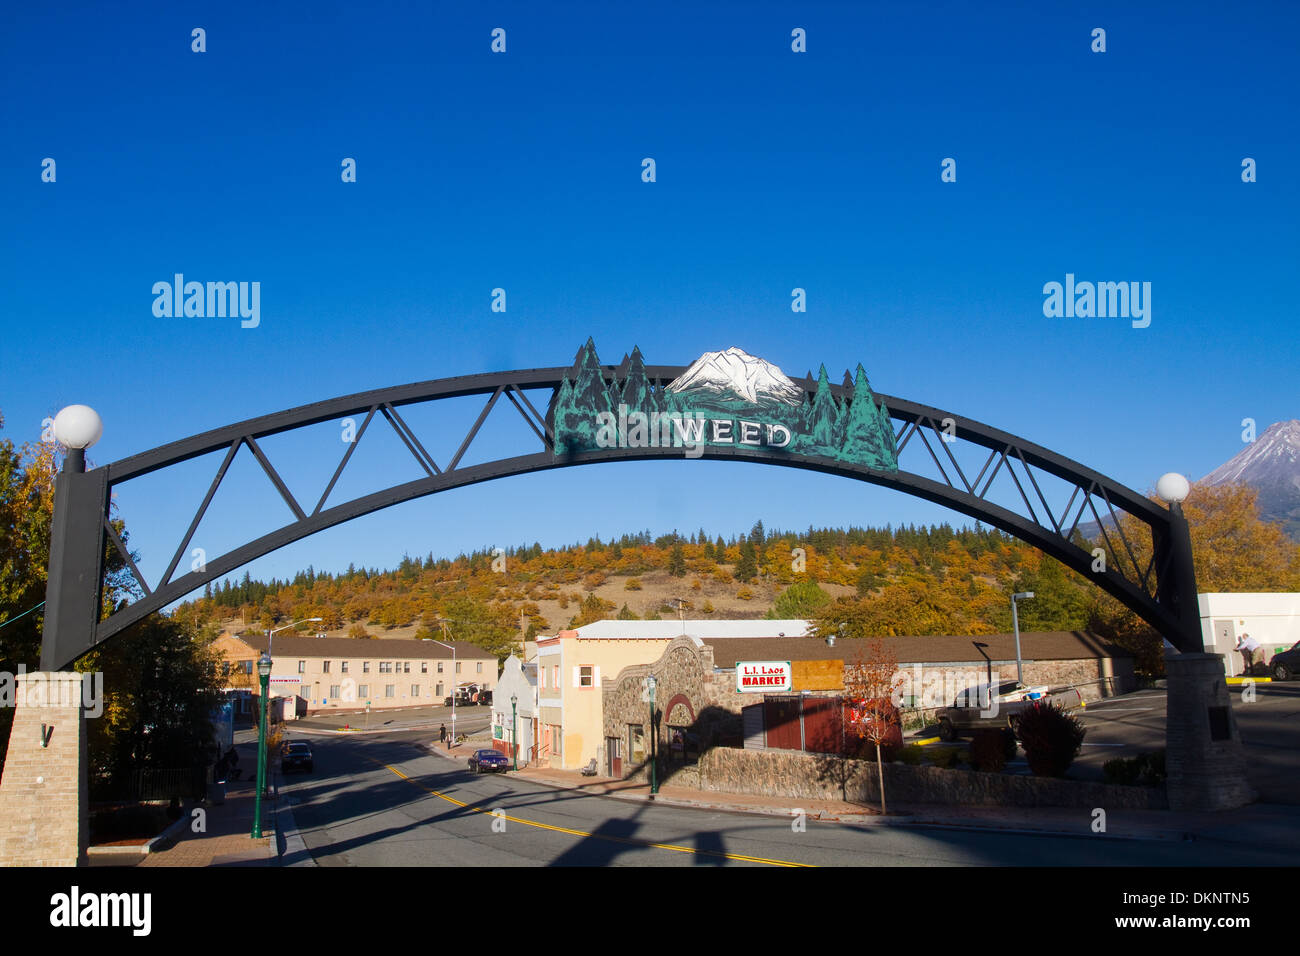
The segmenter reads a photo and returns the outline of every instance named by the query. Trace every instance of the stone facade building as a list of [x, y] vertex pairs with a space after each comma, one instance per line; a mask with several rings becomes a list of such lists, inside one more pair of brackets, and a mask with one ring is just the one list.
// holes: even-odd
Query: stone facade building
[[[610, 777], [627, 777], [645, 765], [650, 751], [651, 714], [646, 678], [655, 675], [658, 730], [655, 747], [669, 764], [689, 765], [695, 756], [713, 746], [757, 747], [790, 746], [770, 740], [761, 723], [766, 708], [749, 706], [788, 699], [795, 706], [793, 720], [800, 727], [818, 699], [839, 697], [848, 667], [870, 656], [872, 641], [847, 639], [830, 644], [819, 638], [694, 638], [676, 637], [654, 662], [626, 667], [602, 687], [604, 741], [598, 771]], [[977, 684], [1015, 681], [1016, 661], [1013, 634], [975, 637], [897, 637], [880, 639], [885, 651], [899, 662], [903, 706], [920, 710], [950, 705], [957, 694]], [[1086, 702], [1127, 692], [1136, 688], [1131, 656], [1085, 632], [1048, 632], [1021, 634], [1022, 668], [1027, 686], [1075, 687]], [[787, 694], [742, 693], [737, 687], [736, 664], [748, 661], [790, 661], [793, 685]], [[806, 745], [800, 729], [792, 746], [799, 750]]]

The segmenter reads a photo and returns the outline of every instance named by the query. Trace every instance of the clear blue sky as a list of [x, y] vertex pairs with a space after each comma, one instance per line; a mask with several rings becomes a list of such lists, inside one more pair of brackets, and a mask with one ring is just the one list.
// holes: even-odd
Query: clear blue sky
[[[1199, 477], [1241, 450], [1241, 421], [1297, 418], [1297, 13], [1295, 4], [650, 3], [320, 4], [285, 13], [266, 4], [17, 5], [1, 38], [0, 179], [4, 346], [0, 399], [7, 438], [36, 439], [41, 419], [73, 401], [94, 405], [106, 422], [92, 461], [104, 463], [228, 422], [364, 389], [472, 372], [566, 364], [589, 334], [610, 363], [638, 344], [650, 363], [688, 364], [705, 351], [737, 345], [798, 376], [825, 361], [834, 379], [861, 360], [878, 390], [949, 409], [1036, 441], [1142, 490], [1169, 469]], [[642, 529], [744, 531], [758, 518], [780, 527], [966, 520], [903, 494], [779, 468], [681, 462], [589, 467], [491, 483], [406, 504], [318, 535], [251, 565], [254, 575], [396, 563], [404, 552], [437, 554], [537, 540], [549, 545]], [[207, 461], [121, 489], [120, 504], [151, 579], [163, 568], [218, 462]], [[239, 465], [194, 542], [214, 554], [275, 526], [289, 514], [248, 460]], [[152, 285], [179, 272], [194, 280], [261, 282], [261, 327], [242, 330], [237, 319], [154, 317]], [[1135, 330], [1126, 319], [1044, 318], [1042, 286], [1065, 278], [1152, 283], [1152, 325]], [[342, 447], [335, 425], [267, 448], [303, 497], [316, 497]], [[357, 491], [416, 473], [395, 438], [358, 451]], [[790, 312], [791, 288], [807, 289], [808, 313]], [[508, 313], [489, 311], [492, 288], [507, 289]], [[340, 182], [342, 158], [357, 159], [358, 183]], [[957, 159], [957, 183], [940, 183], [942, 158]], [[507, 53], [489, 52], [492, 28], [507, 30]], [[191, 28], [207, 30], [207, 53], [191, 53]], [[808, 53], [790, 52], [792, 28], [806, 29]], [[1258, 161], [1258, 183], [1241, 182], [1242, 158]], [[1090, 52], [1092, 28], [1107, 30], [1107, 53]], [[658, 182], [641, 182], [641, 158], [655, 158]], [[43, 158], [57, 160], [57, 182], [40, 182]]]

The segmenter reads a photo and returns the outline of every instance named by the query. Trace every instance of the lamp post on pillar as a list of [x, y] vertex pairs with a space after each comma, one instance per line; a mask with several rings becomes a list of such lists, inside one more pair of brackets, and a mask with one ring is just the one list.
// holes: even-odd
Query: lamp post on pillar
[[1157, 495], [1168, 504], [1170, 513], [1167, 532], [1156, 540], [1155, 563], [1161, 569], [1156, 598], [1168, 611], [1171, 622], [1165, 636], [1176, 649], [1165, 652], [1166, 684], [1166, 790], [1171, 810], [1228, 810], [1251, 802], [1257, 795], [1246, 779], [1245, 753], [1226, 685], [1223, 655], [1204, 652], [1190, 530], [1180, 504], [1190, 494], [1190, 483], [1181, 474], [1171, 473], [1161, 476], [1156, 485]]
[[105, 534], [104, 519], [108, 494], [105, 470], [85, 473], [85, 450], [99, 441], [104, 428], [100, 416], [87, 405], [69, 405], [56, 414], [53, 425], [54, 438], [67, 449], [62, 469], [56, 478], [40, 667], [42, 671], [59, 671], [93, 645], [95, 628], [98, 621]]
[[272, 660], [269, 654], [262, 654], [258, 661], [257, 670], [259, 675], [261, 692], [261, 718], [259, 723], [257, 777], [253, 826], [251, 834], [252, 839], [259, 839], [263, 836], [262, 827], [261, 801], [265, 784], [266, 754], [265, 742], [268, 711], [268, 692], [269, 678], [272, 667]]

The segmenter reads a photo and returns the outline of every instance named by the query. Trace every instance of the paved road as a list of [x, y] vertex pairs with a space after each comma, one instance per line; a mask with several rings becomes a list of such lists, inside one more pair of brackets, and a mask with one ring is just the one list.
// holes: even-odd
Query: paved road
[[1293, 863], [1291, 856], [1269, 848], [1217, 842], [1122, 841], [1102, 836], [1076, 838], [916, 828], [862, 827], [808, 821], [802, 833], [782, 818], [660, 806], [550, 788], [503, 776], [476, 776], [457, 763], [425, 751], [426, 732], [362, 737], [315, 737], [315, 774], [286, 780], [283, 789], [294, 802], [294, 816], [309, 852], [321, 866], [743, 865], [748, 866], [797, 865], [1105, 865], [1227, 866]]
[[[1300, 682], [1257, 683], [1250, 689], [1230, 684], [1229, 695], [1243, 740], [1249, 780], [1265, 803], [1300, 804], [1300, 714]], [[1102, 779], [1101, 764], [1114, 757], [1129, 756], [1165, 748], [1166, 691], [1148, 690], [1088, 705], [1081, 715], [1088, 730], [1084, 746], [1071, 775], [1082, 779]]]

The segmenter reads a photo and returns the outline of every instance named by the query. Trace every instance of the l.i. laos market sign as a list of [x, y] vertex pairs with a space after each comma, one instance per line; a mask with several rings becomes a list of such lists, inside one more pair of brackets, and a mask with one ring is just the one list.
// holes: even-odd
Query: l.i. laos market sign
[[752, 662], [741, 661], [736, 664], [737, 691], [743, 693], [773, 693], [788, 692], [792, 690], [792, 667], [790, 661], [774, 661]]
[[640, 349], [634, 348], [608, 381], [592, 342], [589, 338], [553, 396], [548, 413], [556, 456], [614, 448], [682, 448], [686, 457], [702, 457], [705, 446], [815, 456], [897, 473], [897, 447], [888, 408], [876, 399], [860, 363], [852, 380], [846, 372], [845, 385], [852, 397], [835, 397], [824, 364], [814, 385], [810, 374], [803, 388], [784, 375], [779, 367], [736, 348], [705, 353], [682, 374], [667, 384], [649, 379]]

